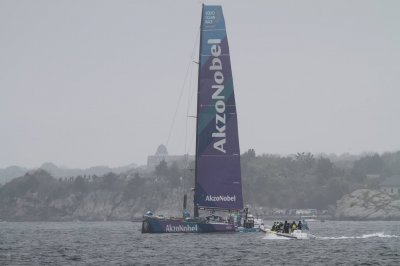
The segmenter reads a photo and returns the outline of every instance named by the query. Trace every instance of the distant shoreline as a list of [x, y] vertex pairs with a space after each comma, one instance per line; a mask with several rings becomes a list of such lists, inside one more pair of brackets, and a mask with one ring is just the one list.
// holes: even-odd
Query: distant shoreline
[[[53, 223], [64, 223], [62, 222], [71, 223], [79, 223], [108, 222], [126, 222], [141, 223], [143, 219], [138, 217], [130, 220], [100, 220], [24, 220], [12, 221], [0, 220], [0, 224], [3, 223], [44, 223], [48, 222]], [[344, 222], [383, 222], [400, 221], [400, 219], [336, 219], [331, 217], [327, 218], [320, 218], [323, 216], [319, 216], [317, 219], [311, 220], [306, 219], [307, 222], [327, 222], [331, 221]], [[292, 216], [267, 216], [263, 217], [259, 216], [261, 218], [265, 221], [282, 221], [287, 220], [291, 221], [293, 220], [297, 221], [298, 220], [303, 220], [303, 218]]]

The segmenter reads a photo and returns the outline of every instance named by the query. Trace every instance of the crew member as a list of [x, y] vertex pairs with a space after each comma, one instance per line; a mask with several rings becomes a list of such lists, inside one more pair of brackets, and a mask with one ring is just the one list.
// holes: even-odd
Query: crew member
[[302, 230], [302, 225], [301, 221], [299, 221], [297, 227], [299, 230]]
[[295, 221], [293, 221], [291, 225], [291, 230], [292, 232], [297, 229], [297, 226]]

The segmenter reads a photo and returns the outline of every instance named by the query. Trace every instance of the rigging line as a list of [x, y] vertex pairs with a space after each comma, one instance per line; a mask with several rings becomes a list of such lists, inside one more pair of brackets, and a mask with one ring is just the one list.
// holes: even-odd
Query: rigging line
[[[190, 138], [190, 135], [195, 135], [190, 129], [188, 125], [189, 123], [189, 118], [193, 118], [194, 117], [189, 115], [190, 110], [193, 105], [193, 101], [192, 101], [197, 90], [197, 78], [195, 82], [194, 80], [197, 76], [197, 72], [196, 70], [194, 75], [193, 71], [195, 68], [193, 64], [191, 66], [190, 73], [188, 96], [186, 112], [185, 131], [184, 149], [185, 159], [185, 168], [187, 171], [190, 167], [189, 161], [190, 147], [190, 145], [188, 149], [188, 138]], [[200, 32], [200, 27], [197, 36], [195, 45], [196, 43], [197, 45]], [[190, 143], [194, 142], [192, 137], [191, 139], [189, 143]], [[193, 60], [194, 63], [199, 64]], [[195, 46], [195, 51], [197, 50]], [[193, 56], [194, 58], [194, 53]]]
[[185, 129], [184, 149], [184, 154], [186, 154], [187, 148], [188, 129], [188, 127], [189, 112], [191, 96], [192, 78], [193, 72], [193, 67], [190, 68], [189, 87], [189, 92], [186, 109]]
[[[187, 118], [187, 122], [189, 118], [198, 118], [198, 117], [197, 113], [196, 116], [189, 115], [189, 104], [194, 102], [193, 99], [196, 94], [197, 88], [197, 84], [196, 82], [192, 84], [191, 94], [188, 101]], [[196, 129], [197, 123], [196, 123], [194, 128], [195, 130], [190, 133], [189, 135], [191, 135], [190, 137], [190, 141], [188, 142], [186, 138], [185, 149], [187, 154], [190, 154], [190, 152], [193, 147], [191, 146], [190, 145], [188, 149], [187, 147], [187, 143], [193, 143], [194, 143], [194, 138], [196, 135]]]
[[[167, 148], [171, 137], [172, 132], [175, 122], [181, 99], [182, 97], [186, 82], [192, 60], [190, 60], [187, 66], [186, 71], [185, 77], [181, 88], [180, 95], [178, 99], [178, 102], [176, 106], [173, 118], [166, 143], [166, 146]], [[200, 30], [200, 27], [196, 35], [195, 41], [192, 52], [191, 57], [192, 58], [193, 58], [195, 51], [196, 45], [198, 38]]]
[[193, 132], [190, 132], [192, 127], [189, 128], [188, 123], [189, 125], [189, 118], [196, 118], [197, 120], [197, 116], [194, 116], [189, 114], [191, 110], [190, 110], [193, 105], [194, 101], [193, 100], [197, 87], [197, 82], [194, 82], [195, 77], [197, 77], [196, 72], [193, 76], [193, 71], [194, 67], [191, 68], [190, 77], [189, 92], [187, 104], [186, 113], [185, 139], [184, 152], [185, 154], [189, 154], [189, 152], [190, 148], [186, 147], [193, 141], [192, 138], [188, 143], [188, 139]]
[[[192, 134], [190, 143], [193, 143], [195, 140], [196, 133]], [[188, 150], [188, 155], [190, 153], [191, 149], [190, 147]]]

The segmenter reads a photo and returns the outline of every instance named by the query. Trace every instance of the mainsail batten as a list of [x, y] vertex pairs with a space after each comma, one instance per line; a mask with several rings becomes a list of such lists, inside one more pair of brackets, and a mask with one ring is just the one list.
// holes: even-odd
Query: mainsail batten
[[199, 59], [198, 115], [197, 113], [196, 161], [195, 205], [200, 208], [211, 208], [233, 210], [243, 209], [240, 161], [240, 155], [236, 108], [233, 86], [229, 48], [224, 19], [221, 6], [203, 6], [202, 16], [201, 43]]

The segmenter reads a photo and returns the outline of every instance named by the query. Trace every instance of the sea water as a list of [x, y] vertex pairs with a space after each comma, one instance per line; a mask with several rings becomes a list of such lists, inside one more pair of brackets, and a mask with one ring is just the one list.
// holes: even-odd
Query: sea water
[[350, 265], [362, 264], [367, 265], [400, 265], [400, 222], [361, 222], [327, 221], [323, 222], [309, 222], [310, 232], [318, 237], [316, 239], [304, 240], [296, 240], [268, 237], [263, 233], [226, 233], [204, 234], [183, 233], [177, 234], [141, 234], [140, 229], [142, 224], [129, 222], [0, 222], [0, 265], [283, 265], [335, 265], [339, 264]]

